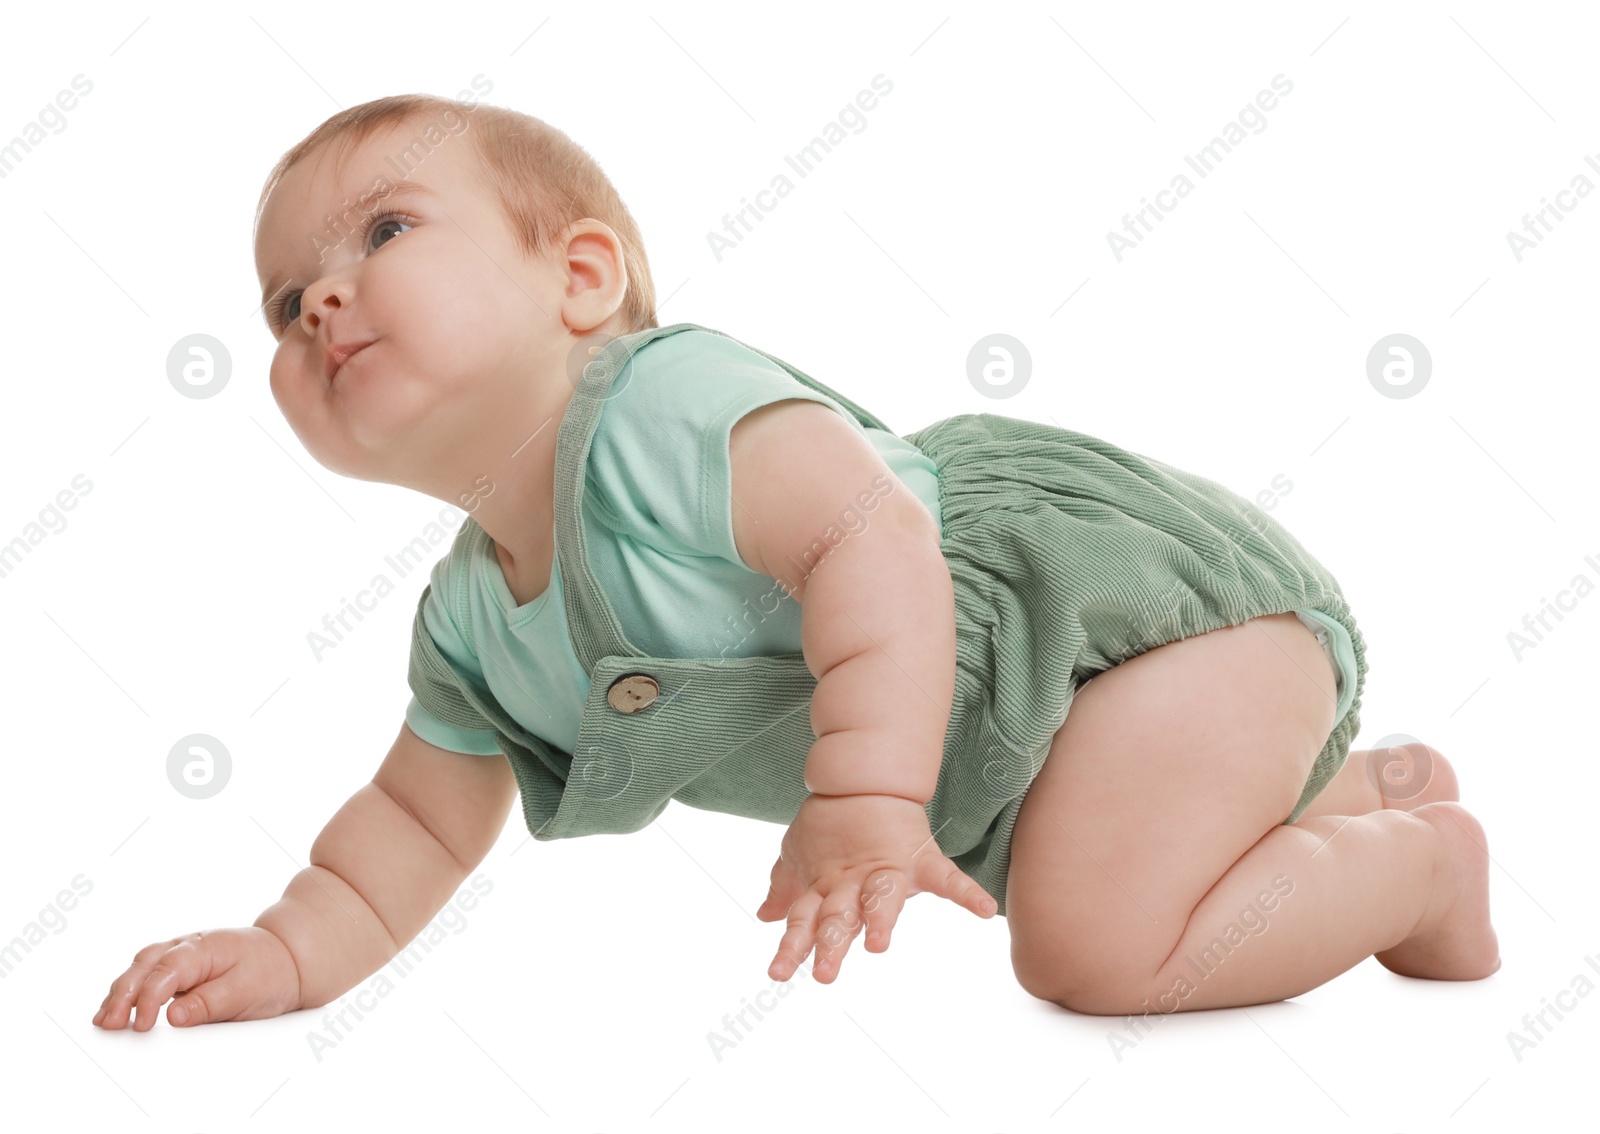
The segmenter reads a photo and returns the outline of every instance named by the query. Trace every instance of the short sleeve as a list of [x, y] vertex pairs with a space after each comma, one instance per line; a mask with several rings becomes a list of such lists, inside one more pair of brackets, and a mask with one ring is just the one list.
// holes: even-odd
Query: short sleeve
[[[486, 687], [480, 661], [450, 610], [464, 610], [466, 603], [454, 601], [465, 596], [465, 571], [468, 565], [465, 527], [448, 554], [433, 565], [430, 575], [430, 589], [419, 610], [424, 626], [440, 653], [471, 676], [477, 683]], [[426, 709], [414, 692], [405, 710], [405, 720], [413, 732], [422, 739], [440, 748], [475, 755], [500, 755], [496, 731], [464, 729], [440, 720]]]
[[735, 422], [761, 406], [788, 399], [812, 400], [827, 405], [860, 429], [856, 417], [833, 399], [801, 382], [777, 363], [721, 334], [695, 329], [659, 339], [637, 352], [617, 380], [620, 388], [607, 399], [592, 443], [584, 490], [597, 518], [618, 532], [669, 552], [722, 558], [745, 567], [737, 551], [732, 524], [732, 474], [728, 442]]
[[429, 743], [446, 750], [475, 755], [500, 755], [496, 732], [461, 729], [441, 721], [428, 712], [413, 694], [405, 710], [405, 720], [416, 735]]

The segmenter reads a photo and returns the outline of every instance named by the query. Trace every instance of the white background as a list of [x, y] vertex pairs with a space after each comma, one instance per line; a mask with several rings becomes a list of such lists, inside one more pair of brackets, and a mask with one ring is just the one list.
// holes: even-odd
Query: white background
[[[1519, 1061], [1506, 1040], [1600, 955], [1593, 866], [1594, 739], [1577, 707], [1593, 696], [1600, 599], [1582, 596], [1520, 660], [1507, 637], [1579, 578], [1600, 580], [1593, 488], [1595, 254], [1600, 200], [1586, 197], [1519, 263], [1505, 239], [1600, 154], [1595, 32], [1581, 5], [897, 6], [349, 6], [284, 2], [244, 10], [33, 5], [7, 16], [0, 141], [18, 133], [81, 72], [94, 90], [0, 181], [7, 391], [0, 423], [0, 544], [21, 535], [80, 473], [93, 489], [0, 583], [10, 743], [1, 828], [0, 943], [21, 935], [76, 877], [93, 889], [0, 980], [0, 1114], [86, 1117], [130, 1129], [286, 1129], [350, 1117], [379, 1128], [450, 1129], [487, 1120], [562, 1130], [924, 1127], [969, 1130], [1200, 1122], [1330, 1129], [1499, 1129], [1578, 1105], [1594, 1063], [1600, 996], [1589, 996]], [[1289, 1003], [1170, 1016], [1119, 1062], [1105, 1039], [1115, 1023], [1031, 999], [1011, 975], [1006, 927], [925, 895], [908, 905], [885, 955], [853, 947], [831, 988], [802, 977], [750, 1035], [718, 1061], [706, 1037], [762, 990], [781, 927], [755, 921], [782, 828], [675, 805], [636, 835], [533, 844], [516, 813], [479, 873], [493, 888], [449, 937], [319, 1061], [310, 1050], [323, 1010], [261, 1022], [104, 1033], [89, 1018], [139, 946], [196, 929], [247, 924], [278, 897], [325, 821], [373, 772], [399, 729], [419, 569], [318, 662], [306, 638], [441, 509], [430, 497], [327, 473], [298, 444], [271, 399], [249, 225], [275, 158], [339, 108], [411, 90], [455, 97], [479, 74], [494, 84], [487, 101], [544, 117], [587, 147], [614, 180], [646, 237], [664, 324], [696, 321], [772, 352], [868, 407], [902, 434], [964, 411], [1055, 421], [1213, 478], [1252, 498], [1281, 474], [1293, 483], [1271, 512], [1338, 576], [1370, 647], [1358, 748], [1403, 731], [1447, 753], [1491, 842], [1493, 910], [1505, 967], [1475, 984], [1406, 980], [1370, 960]], [[719, 263], [706, 238], [881, 73], [895, 85], [852, 134]], [[967, 382], [968, 348], [996, 330], [1021, 338], [1033, 356], [1027, 389], [999, 402]], [[196, 802], [168, 785], [167, 750], [196, 731], [219, 737], [234, 761], [226, 790]], [[234, 369], [218, 397], [188, 399], [167, 382], [168, 349], [196, 331], [222, 340]], [[1372, 344], [1399, 331], [1428, 346], [1433, 375], [1416, 397], [1385, 397], [1366, 377]], [[1295, 86], [1207, 179], [1184, 165], [1282, 73]], [[1106, 236], [1181, 171], [1197, 186], [1120, 264]]]

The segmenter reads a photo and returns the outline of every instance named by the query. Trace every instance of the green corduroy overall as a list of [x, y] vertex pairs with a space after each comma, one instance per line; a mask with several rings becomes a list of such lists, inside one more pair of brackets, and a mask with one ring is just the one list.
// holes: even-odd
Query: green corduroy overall
[[[994, 896], [1003, 915], [1012, 827], [1080, 683], [1146, 649], [1263, 615], [1315, 607], [1350, 630], [1359, 667], [1357, 699], [1335, 726], [1287, 823], [1296, 819], [1342, 765], [1357, 727], [1366, 648], [1336, 581], [1282, 526], [1221, 485], [1076, 431], [990, 414], [949, 417], [905, 437], [931, 457], [939, 469], [942, 546], [956, 591], [956, 688], [937, 788], [926, 809], [939, 848]], [[626, 381], [629, 357], [651, 340], [698, 325], [682, 323], [615, 338], [585, 367], [558, 429], [555, 470], [555, 541], [572, 646], [591, 681], [573, 753], [550, 745], [509, 716], [488, 689], [443, 657], [425, 627], [419, 598], [408, 672], [410, 688], [429, 713], [460, 728], [494, 730], [519, 786], [527, 828], [538, 841], [639, 831], [659, 817], [669, 801], [787, 825], [807, 796], [803, 765], [813, 743], [809, 707], [816, 683], [802, 655], [684, 658], [646, 656], [630, 643], [587, 561], [582, 503], [590, 444], [613, 383]], [[861, 425], [888, 430], [879, 418], [764, 350], [758, 352], [854, 414]]]

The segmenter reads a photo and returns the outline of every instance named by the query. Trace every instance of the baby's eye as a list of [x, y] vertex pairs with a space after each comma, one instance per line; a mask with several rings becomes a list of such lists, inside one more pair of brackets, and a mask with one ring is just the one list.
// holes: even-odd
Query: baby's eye
[[[384, 229], [389, 224], [398, 224], [404, 229], [410, 229], [411, 225], [395, 217], [387, 217], [374, 224], [369, 231], [368, 243], [373, 244], [373, 236]], [[378, 243], [376, 247], [381, 247], [382, 243]]]
[[[299, 320], [299, 290], [286, 294], [275, 307], [273, 316], [275, 325], [281, 328]], [[375, 250], [389, 241], [375, 241], [375, 235], [391, 224], [399, 225], [402, 229], [409, 230], [413, 225], [399, 216], [389, 215], [376, 218], [366, 231], [367, 244]]]

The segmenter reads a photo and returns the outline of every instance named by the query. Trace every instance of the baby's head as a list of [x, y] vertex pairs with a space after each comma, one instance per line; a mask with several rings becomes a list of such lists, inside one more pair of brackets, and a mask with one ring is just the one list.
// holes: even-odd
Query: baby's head
[[[263, 188], [255, 219], [255, 258], [268, 327], [278, 344], [270, 369], [271, 391], [292, 429], [319, 463], [346, 476], [408, 485], [449, 500], [457, 492], [461, 452], [518, 443], [543, 422], [559, 418], [570, 397], [584, 345], [657, 326], [654, 289], [639, 229], [609, 180], [589, 155], [562, 132], [531, 116], [507, 109], [420, 94], [371, 101], [331, 116], [281, 158]], [[371, 343], [336, 369], [332, 347]]]

